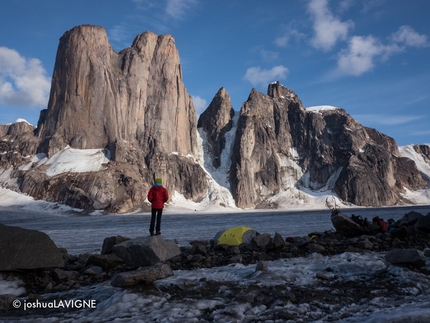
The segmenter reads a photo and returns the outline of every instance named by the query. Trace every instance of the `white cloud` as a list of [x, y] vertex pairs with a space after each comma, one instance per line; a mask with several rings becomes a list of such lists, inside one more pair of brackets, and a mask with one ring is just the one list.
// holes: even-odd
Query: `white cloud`
[[197, 114], [201, 114], [208, 106], [207, 101], [204, 99], [198, 96], [192, 96], [193, 104], [197, 113]]
[[408, 123], [425, 118], [425, 116], [402, 115], [394, 115], [374, 114], [364, 114], [360, 115], [354, 115], [353, 117], [361, 123], [363, 124], [384, 125], [392, 126], [404, 124]]
[[354, 0], [344, 0], [339, 3], [339, 8], [341, 12], [343, 12], [348, 10], [354, 6], [355, 5]]
[[276, 46], [286, 48], [288, 45], [291, 40], [298, 40], [306, 38], [306, 35], [300, 32], [296, 29], [287, 26], [285, 31], [282, 35], [277, 38], [276, 38], [274, 42]]
[[264, 61], [268, 61], [269, 62], [278, 59], [279, 53], [272, 51], [263, 49], [260, 49], [260, 54]]
[[281, 36], [275, 39], [275, 44], [280, 47], [287, 47], [290, 37], [288, 35], [285, 35]]
[[395, 42], [402, 43], [406, 45], [406, 46], [415, 47], [427, 47], [430, 45], [428, 39], [426, 35], [420, 35], [409, 26], [405, 25], [402, 25], [397, 32], [392, 35], [392, 40]]
[[177, 19], [182, 19], [185, 15], [188, 10], [198, 2], [195, 0], [169, 0], [167, 1], [166, 12], [167, 16]]
[[363, 0], [365, 1], [361, 1], [362, 8], [362, 12], [365, 13], [369, 13], [373, 11], [374, 11], [376, 15], [380, 15], [383, 11], [384, 10], [380, 8], [382, 8], [386, 1], [387, 0]]
[[127, 29], [124, 25], [117, 25], [115, 26], [109, 30], [109, 40], [111, 41], [118, 42], [122, 42], [126, 39], [127, 39], [128, 34]]
[[348, 49], [341, 51], [338, 61], [338, 68], [341, 72], [345, 74], [358, 76], [370, 70], [374, 67], [374, 61], [375, 56], [380, 55], [382, 51], [382, 46], [377, 39], [371, 36], [365, 37], [355, 36], [350, 40]]
[[339, 40], [346, 40], [349, 31], [354, 25], [352, 21], [343, 22], [336, 18], [328, 8], [328, 0], [311, 0], [308, 5], [308, 10], [310, 13], [313, 20], [314, 36], [311, 41], [312, 45], [316, 48], [327, 51], [333, 48]]
[[39, 59], [27, 59], [23, 57], [15, 50], [4, 47], [0, 47], [0, 103], [5, 105], [31, 107], [36, 106], [44, 106], [47, 104], [51, 83], [50, 78], [46, 76], [46, 72]]
[[343, 50], [339, 53], [337, 65], [338, 65], [338, 73], [348, 75], [359, 76], [373, 69], [377, 59], [384, 60], [388, 59], [392, 54], [403, 51], [408, 47], [425, 47], [430, 46], [426, 35], [421, 35], [416, 32], [409, 26], [401, 26], [398, 31], [392, 34], [390, 38], [390, 42], [386, 45], [382, 43], [376, 38], [371, 35], [365, 37], [361, 36], [357, 36], [351, 37], [348, 43], [348, 48]]
[[259, 84], [266, 85], [273, 81], [285, 79], [289, 71], [286, 67], [280, 65], [276, 66], [269, 70], [262, 69], [259, 67], [252, 67], [248, 69], [243, 79], [249, 82], [255, 86]]
[[388, 45], [384, 45], [376, 38], [370, 35], [366, 37], [359, 36], [355, 36], [351, 38], [348, 44], [348, 48], [341, 51], [338, 60], [338, 71], [342, 74], [358, 76], [373, 69], [375, 62], [374, 62], [376, 58], [386, 59], [393, 53], [401, 51], [402, 48], [394, 44]]
[[417, 131], [410, 134], [412, 135], [430, 135], [430, 130], [426, 130], [422, 131]]

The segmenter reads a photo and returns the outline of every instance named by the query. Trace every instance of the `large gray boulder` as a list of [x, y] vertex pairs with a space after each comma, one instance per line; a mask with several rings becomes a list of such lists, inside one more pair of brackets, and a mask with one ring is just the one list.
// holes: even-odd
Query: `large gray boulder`
[[112, 236], [104, 239], [101, 252], [101, 255], [104, 255], [112, 253], [112, 250], [113, 246], [114, 246], [125, 241], [129, 240], [131, 239], [127, 237], [117, 236]]
[[141, 237], [123, 242], [112, 247], [113, 253], [122, 259], [123, 259], [126, 265], [131, 267], [146, 266], [151, 266], [172, 258], [180, 254], [181, 252], [179, 248], [175, 242], [164, 239], [161, 235], [157, 235], [157, 236]]
[[36, 230], [31, 230], [12, 226], [8, 226], [0, 224], [0, 271], [10, 271], [28, 269], [33, 269], [57, 267], [64, 267], [64, 260], [59, 249], [47, 234]]
[[410, 265], [415, 267], [420, 268], [426, 265], [426, 259], [421, 251], [414, 249], [396, 249], [390, 251], [386, 253], [385, 258], [386, 261], [396, 265]]
[[159, 263], [159, 264], [149, 267], [140, 268], [134, 271], [119, 273], [112, 278], [111, 285], [117, 287], [123, 287], [132, 286], [138, 284], [148, 284], [160, 279], [163, 279], [168, 277], [173, 276], [173, 272], [168, 264], [163, 264]]
[[363, 228], [349, 217], [346, 216], [339, 212], [332, 212], [331, 219], [333, 225], [337, 232], [338, 232], [345, 235], [350, 236], [358, 235], [363, 233]]
[[420, 230], [427, 232], [430, 232], [430, 213], [425, 216], [423, 216], [420, 218], [418, 220], [415, 224], [415, 227]]

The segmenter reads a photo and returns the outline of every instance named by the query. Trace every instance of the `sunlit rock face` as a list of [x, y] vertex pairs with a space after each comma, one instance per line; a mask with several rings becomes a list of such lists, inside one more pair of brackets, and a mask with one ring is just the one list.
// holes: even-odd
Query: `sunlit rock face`
[[242, 106], [239, 118], [230, 171], [230, 181], [233, 195], [239, 207], [247, 208], [263, 203], [266, 198], [274, 195], [285, 189], [286, 178], [292, 178], [292, 182], [315, 191], [331, 189], [343, 200], [358, 205], [393, 205], [399, 201], [403, 186], [416, 189], [427, 185], [413, 161], [400, 158], [399, 151], [395, 140], [374, 129], [363, 127], [342, 109], [306, 110], [295, 93], [277, 82], [269, 85], [267, 96], [253, 89], [248, 99]]
[[[196, 116], [192, 101], [182, 81], [182, 73], [178, 54], [173, 37], [169, 35], [158, 36], [150, 32], [146, 32], [136, 37], [131, 47], [116, 53], [109, 44], [104, 27], [85, 25], [76, 27], [66, 32], [60, 40], [56, 60], [48, 109], [39, 123], [37, 133], [45, 141], [39, 150], [51, 156], [66, 145], [76, 148], [83, 149], [107, 147], [122, 141], [136, 143], [144, 150], [154, 150], [162, 152], [178, 152], [184, 154], [195, 154], [197, 149], [196, 134]], [[120, 160], [122, 156], [114, 156], [114, 160]]]
[[[109, 43], [104, 28], [90, 25], [82, 25], [68, 31], [60, 38], [52, 81], [50, 97], [47, 109], [42, 111], [35, 134], [39, 142], [37, 152], [50, 158], [68, 146], [78, 149], [109, 149], [111, 161], [101, 174], [70, 175], [60, 174], [54, 178], [48, 178], [40, 171], [33, 169], [19, 174], [23, 191], [34, 196], [47, 198], [78, 207], [119, 209], [127, 211], [140, 206], [155, 177], [162, 177], [166, 188], [172, 193], [176, 191], [195, 201], [199, 201], [207, 192], [206, 174], [194, 159], [185, 156], [196, 156], [198, 151], [196, 115], [192, 100], [183, 83], [180, 61], [173, 37], [169, 35], [158, 36], [151, 32], [146, 32], [137, 36], [131, 46], [118, 53], [114, 51]], [[131, 178], [124, 185], [123, 178]]]

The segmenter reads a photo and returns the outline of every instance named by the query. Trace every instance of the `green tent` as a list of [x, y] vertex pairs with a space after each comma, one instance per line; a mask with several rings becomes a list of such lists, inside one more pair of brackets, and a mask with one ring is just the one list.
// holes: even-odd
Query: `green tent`
[[232, 246], [239, 245], [243, 243], [250, 243], [252, 238], [257, 235], [256, 231], [248, 227], [242, 226], [237, 226], [226, 230], [218, 232], [214, 237], [214, 241], [219, 244], [232, 245]]

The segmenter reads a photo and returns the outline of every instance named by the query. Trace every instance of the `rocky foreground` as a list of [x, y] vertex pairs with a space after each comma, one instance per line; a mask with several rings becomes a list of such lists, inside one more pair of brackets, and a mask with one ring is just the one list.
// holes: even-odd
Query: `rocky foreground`
[[[64, 250], [60, 250], [65, 265], [54, 268], [16, 269], [6, 267], [4, 259], [0, 262], [3, 280], [21, 279], [25, 284], [26, 293], [19, 297], [27, 300], [48, 299], [90, 285], [102, 283], [118, 287], [167, 293], [170, 300], [189, 298], [196, 299], [225, 299], [254, 306], [264, 305], [266, 309], [264, 319], [279, 321], [294, 320], [296, 316], [289, 310], [279, 310], [279, 304], [292, 304], [298, 306], [309, 303], [328, 315], [334, 306], [344, 307], [349, 304], [365, 304], [378, 297], [391, 297], [395, 294], [400, 305], [403, 298], [414, 293], [424, 293], [427, 288], [411, 281], [410, 284], [393, 279], [388, 269], [378, 270], [358, 280], [350, 280], [344, 274], [334, 273], [330, 266], [315, 275], [319, 286], [308, 287], [290, 282], [275, 285], [253, 284], [244, 287], [237, 281], [217, 282], [207, 278], [200, 279], [198, 283], [184, 284], [153, 284], [154, 281], [174, 275], [175, 270], [192, 270], [200, 268], [210, 268], [232, 264], [255, 264], [255, 275], [271, 274], [271, 262], [280, 259], [292, 259], [300, 257], [312, 257], [317, 253], [323, 255], [335, 255], [347, 252], [354, 253], [384, 253], [386, 262], [395, 266], [401, 266], [407, 270], [428, 277], [430, 272], [426, 264], [426, 257], [430, 257], [429, 247], [430, 239], [430, 227], [426, 228], [424, 224], [430, 219], [430, 215], [424, 216], [415, 212], [410, 212], [402, 219], [390, 225], [387, 232], [375, 231], [357, 235], [342, 230], [311, 233], [303, 237], [283, 237], [277, 233], [272, 236], [266, 233], [258, 235], [252, 239], [250, 243], [237, 246], [220, 245], [210, 241], [192, 241], [189, 246], [178, 247], [173, 241], [167, 241], [161, 236], [132, 239], [117, 236], [106, 238], [103, 245], [101, 254], [70, 255]], [[25, 315], [22, 311], [11, 306], [11, 302], [16, 299], [16, 295], [0, 295], [0, 314], [9, 315]], [[209, 312], [200, 319], [206, 321], [214, 321]], [[350, 316], [347, 311], [342, 317]], [[37, 265], [33, 260], [33, 267]]]

